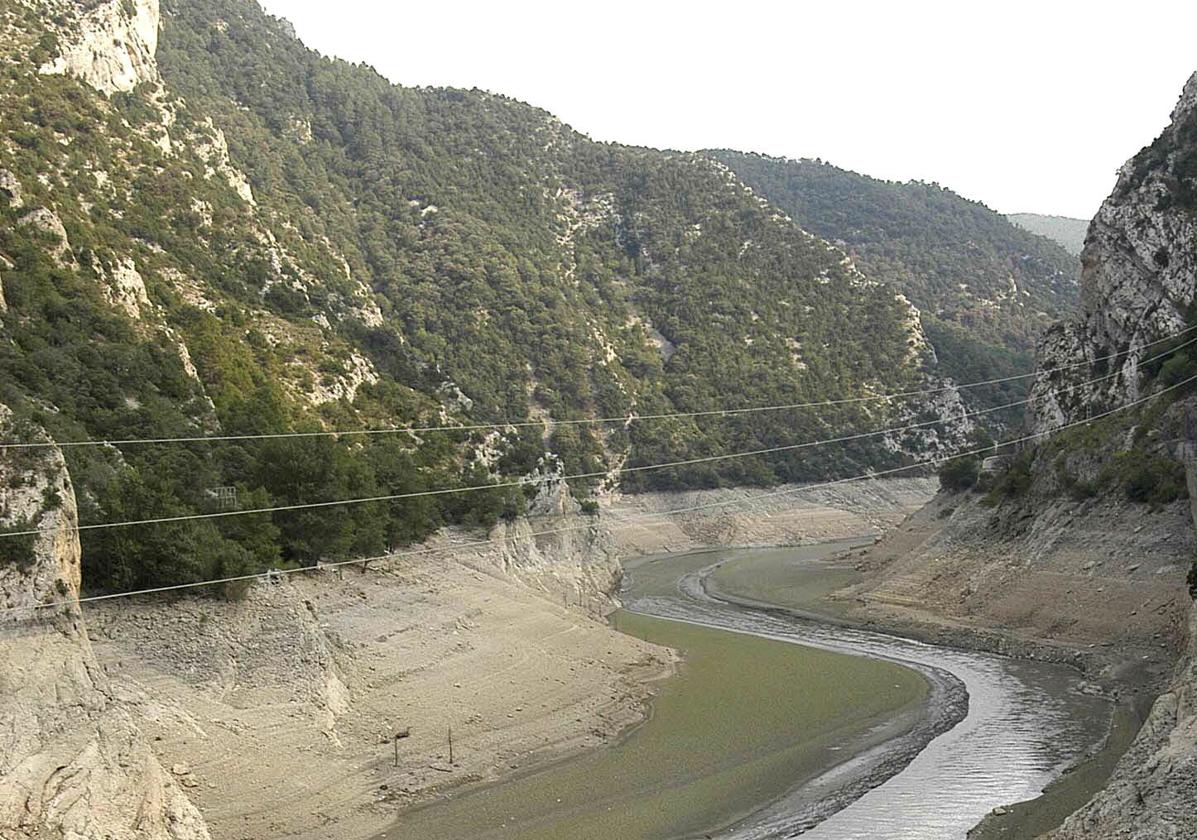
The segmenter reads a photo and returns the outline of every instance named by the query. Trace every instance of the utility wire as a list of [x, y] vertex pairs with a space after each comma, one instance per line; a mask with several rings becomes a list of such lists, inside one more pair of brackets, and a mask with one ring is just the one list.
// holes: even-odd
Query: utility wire
[[[1033, 371], [1027, 373], [932, 388], [809, 402], [777, 404], [751, 407], [608, 417], [553, 420], [511, 420], [493, 423], [372, 429], [329, 430], [253, 434], [207, 435], [171, 437], [21, 442], [16, 441], [0, 442], [0, 451], [11, 449], [65, 448], [108, 446], [155, 445], [186, 443], [208, 443], [320, 437], [369, 436], [459, 431], [473, 431], [551, 426], [593, 425], [718, 416], [725, 417], [754, 413], [837, 406], [932, 395], [949, 391], [957, 391], [1032, 378], [1044, 372]], [[1071, 363], [1054, 368], [1053, 372], [1094, 364], [1120, 356], [1124, 353], [1112, 353], [1095, 359]], [[1140, 349], [1173, 340], [1197, 329], [1195, 325], [1143, 345]]]
[[[524, 480], [509, 481], [403, 493], [235, 510], [74, 525], [71, 530], [80, 532], [146, 525], [213, 519], [394, 501], [425, 497], [520, 487], [530, 482]], [[942, 417], [897, 427], [755, 450], [700, 457], [675, 461], [560, 476], [558, 480], [565, 481], [580, 480], [671, 468], [802, 449], [904, 432], [945, 422]], [[1032, 397], [1002, 405], [960, 414], [951, 419], [962, 420], [1031, 403]], [[0, 538], [27, 536], [61, 529], [54, 526], [0, 532]], [[1119, 374], [1115, 371], [1094, 379], [1068, 386], [1060, 390], [1070, 391], [1112, 378]], [[1150, 362], [1197, 342], [1197, 337], [1142, 362]]]
[[[1196, 374], [1158, 392], [1084, 419], [1062, 424], [1052, 429], [1032, 433], [1001, 443], [879, 471], [872, 471], [849, 477], [763, 493], [753, 497], [726, 500], [660, 511], [643, 512], [618, 520], [613, 524], [620, 526], [632, 521], [700, 511], [748, 503], [755, 504], [761, 500], [876, 479], [993, 451], [998, 448], [1039, 440], [1069, 429], [1088, 424], [1146, 403], [1197, 381]], [[526, 541], [540, 537], [595, 528], [595, 522], [493, 539], [476, 540], [443, 547], [425, 548], [321, 564], [317, 566], [273, 571], [278, 575], [297, 574], [386, 560], [401, 559], [441, 552], [454, 552], [472, 548], [493, 546], [497, 543]], [[5, 615], [131, 597], [181, 591], [217, 585], [265, 579], [268, 573], [256, 573], [180, 584], [92, 596], [0, 610], [0, 615]]]

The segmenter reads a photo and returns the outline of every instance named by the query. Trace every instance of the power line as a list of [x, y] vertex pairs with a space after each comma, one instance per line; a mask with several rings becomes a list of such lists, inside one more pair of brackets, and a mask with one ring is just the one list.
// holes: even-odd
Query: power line
[[[521, 480], [375, 496], [302, 503], [238, 510], [183, 514], [172, 516], [75, 525], [70, 529], [79, 532], [148, 525], [225, 518], [374, 503], [399, 501], [407, 499], [521, 487], [529, 482]], [[946, 422], [941, 417], [929, 420], [880, 430], [755, 450], [700, 457], [669, 462], [559, 476], [560, 481], [581, 480], [678, 467], [795, 450], [899, 433]], [[1031, 403], [1032, 397], [1002, 405], [963, 413], [952, 419], [962, 420]], [[0, 532], [0, 538], [34, 535], [60, 529], [53, 526]], [[1097, 378], [1065, 387], [1060, 390], [1070, 391], [1115, 377], [1119, 373], [1111, 372]], [[1150, 362], [1197, 342], [1196, 337], [1142, 362]]]
[[[747, 503], [756, 503], [765, 498], [773, 498], [880, 478], [993, 451], [1000, 446], [1011, 446], [1045, 438], [1063, 431], [1090, 423], [1141, 405], [1197, 381], [1196, 374], [1158, 392], [1084, 419], [1063, 424], [1052, 429], [1032, 433], [998, 444], [874, 472], [764, 493], [754, 497], [728, 500], [632, 515], [614, 524], [623, 525], [630, 521], [694, 512]], [[594, 522], [514, 536], [465, 542], [451, 546], [410, 550], [292, 569], [276, 570], [275, 574], [283, 575], [305, 573], [379, 561], [401, 559], [434, 553], [459, 551], [479, 547], [493, 547], [496, 543], [517, 542], [563, 533], [596, 528]], [[181, 591], [218, 585], [264, 579], [267, 573], [255, 573], [201, 581], [135, 590], [0, 610], [1, 615], [132, 597]]]
[[[473, 431], [553, 426], [594, 425], [719, 416], [726, 417], [755, 413], [837, 406], [900, 399], [975, 388], [1032, 378], [1044, 371], [1034, 371], [1026, 373], [934, 388], [808, 402], [776, 404], [750, 407], [609, 417], [569, 419], [543, 421], [513, 420], [491, 423], [374, 429], [322, 430], [318, 431], [116, 439], [20, 442], [0, 442], [0, 451], [11, 449], [70, 448], [105, 446], [156, 445], [187, 443], [208, 443], [320, 437], [367, 436]], [[1071, 363], [1052, 369], [1058, 371], [1091, 365], [1121, 356], [1124, 353], [1113, 353], [1090, 360]], [[1175, 339], [1197, 329], [1195, 325], [1143, 345], [1142, 349]]]

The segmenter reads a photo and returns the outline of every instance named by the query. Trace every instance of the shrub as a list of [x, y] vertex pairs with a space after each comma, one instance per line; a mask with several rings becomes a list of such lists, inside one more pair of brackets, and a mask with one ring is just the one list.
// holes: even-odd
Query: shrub
[[980, 460], [975, 457], [963, 457], [950, 460], [941, 467], [938, 474], [941, 489], [951, 492], [961, 492], [971, 489], [977, 482], [980, 472]]
[[1160, 370], [1158, 380], [1161, 386], [1166, 387], [1174, 386], [1197, 375], [1197, 362], [1187, 355], [1174, 356], [1164, 363]]
[[29, 530], [33, 527], [31, 522], [27, 519], [21, 518], [8, 527], [0, 530], [0, 566], [15, 565], [23, 569], [27, 568], [33, 564], [36, 534], [23, 534], [19, 536], [8, 536], [12, 532]]
[[1128, 463], [1122, 477], [1124, 489], [1128, 499], [1140, 503], [1165, 504], [1187, 496], [1183, 465], [1168, 458], [1158, 456], [1149, 458], [1134, 457], [1136, 453], [1128, 453]]
[[984, 505], [992, 507], [1000, 503], [1003, 499], [1023, 496], [1030, 491], [1033, 482], [1032, 465], [1035, 455], [1035, 450], [1027, 449], [1014, 456], [1003, 471], [995, 475], [992, 481], [992, 486], [984, 501]]

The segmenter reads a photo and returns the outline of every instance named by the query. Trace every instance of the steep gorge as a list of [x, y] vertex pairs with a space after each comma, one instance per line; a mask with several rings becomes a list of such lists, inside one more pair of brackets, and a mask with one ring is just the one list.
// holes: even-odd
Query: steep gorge
[[[1152, 387], [1176, 386], [1197, 373], [1191, 352], [1180, 351], [1160, 368], [1145, 370], [1140, 364], [1147, 344], [1194, 326], [1193, 311], [1197, 290], [1197, 73], [1189, 79], [1164, 133], [1122, 168], [1115, 189], [1092, 223], [1083, 253], [1084, 277], [1080, 317], [1050, 333], [1041, 350], [1041, 376], [1036, 385], [1035, 422], [1042, 425], [1078, 417], [1082, 412], [1131, 401]], [[1188, 638], [1175, 672], [1154, 705], [1139, 735], [1115, 771], [1109, 786], [1069, 819], [1054, 837], [1071, 840], [1084, 837], [1181, 838], [1197, 831], [1197, 710], [1192, 701], [1197, 679], [1194, 646], [1197, 642], [1197, 606], [1187, 606], [1182, 632]], [[1186, 393], [1143, 417], [1130, 446], [1123, 445], [1134, 459], [1152, 458], [1181, 467], [1191, 519], [1176, 530], [1191, 537], [1197, 516], [1197, 431], [1192, 420], [1197, 403]], [[1068, 380], [1059, 367], [1077, 358], [1092, 358], [1107, 352], [1120, 353], [1113, 370], [1118, 374], [1108, 388], [1095, 389], [1079, 399], [1059, 394]], [[1194, 563], [1190, 553], [1186, 567], [1191, 595]]]
[[1103, 789], [1051, 834], [1057, 838], [1182, 838], [1197, 830], [1197, 715], [1193, 708], [1193, 559], [1197, 554], [1197, 469], [1193, 415], [1197, 357], [1191, 349], [1197, 270], [1197, 200], [1197, 81], [1196, 74], [1186, 84], [1167, 130], [1121, 169], [1116, 186], [1090, 226], [1082, 256], [1081, 301], [1077, 314], [1050, 329], [1038, 347], [1038, 369], [1026, 422], [1031, 433], [1048, 436], [1007, 451], [971, 490], [948, 490], [861, 558], [872, 570], [866, 582], [843, 594], [854, 620], [880, 622], [927, 638], [1073, 662], [1126, 702], [1159, 694], [1138, 736]]
[[[669, 671], [668, 653], [615, 636], [601, 623], [621, 552], [825, 538], [893, 522], [924, 499], [925, 480], [816, 495], [797, 507], [752, 498], [759, 488], [955, 450], [969, 434], [958, 398], [933, 407], [933, 432], [808, 456], [643, 474], [622, 489], [701, 488], [694, 496], [613, 495], [617, 482], [563, 483], [550, 476], [770, 445], [904, 420], [923, 407], [761, 421], [679, 422], [589, 434], [553, 421], [723, 407], [728, 393], [750, 405], [873, 392], [944, 380], [914, 307], [827, 240], [810, 234], [708, 157], [596, 144], [536, 109], [481, 91], [409, 90], [305, 50], [282, 23], [239, 0], [154, 2], [17, 2], [2, 10], [6, 40], [0, 168], [0, 394], [17, 413], [2, 439], [40, 439], [40, 423], [62, 440], [545, 419], [534, 432], [406, 436], [395, 446], [193, 448], [172, 456], [119, 445], [3, 465], [5, 527], [62, 522], [23, 557], [0, 564], [0, 608], [76, 597], [81, 584], [73, 489], [88, 520], [211, 511], [213, 489], [234, 487], [247, 505], [296, 501], [272, 464], [313, 463], [346, 481], [315, 483], [326, 493], [355, 494], [527, 477], [526, 486], [474, 502], [342, 512], [297, 524], [285, 517], [87, 546], [95, 586], [110, 588], [336, 559], [410, 545], [431, 555], [253, 587], [243, 601], [199, 598], [94, 607], [85, 630], [74, 607], [33, 624], [5, 620], [2, 727], [0, 831], [16, 836], [207, 837], [197, 802], [221, 837], [376, 827], [394, 807], [609, 739], [641, 714], [648, 679]], [[1032, 486], [997, 475], [992, 495], [942, 499], [881, 545], [878, 577], [855, 593], [867, 618], [916, 623], [952, 642], [963, 632], [1012, 652], [1047, 650], [1110, 675], [1132, 650], [1158, 676], [1186, 642], [1184, 577], [1196, 543], [1180, 491], [1135, 504], [1129, 463], [1158, 467], [1160, 484], [1193, 459], [1187, 398], [1015, 461]], [[1168, 133], [1126, 168], [1085, 249], [1082, 317], [1049, 334], [1035, 391], [1035, 428], [1057, 426], [1184, 380], [1187, 353], [1145, 372], [1140, 364], [1150, 343], [1192, 322], [1194, 81], [1189, 83]], [[1063, 829], [1067, 837], [1173, 830], [1191, 814], [1191, 673], [1181, 670], [1108, 790]], [[1110, 387], [1077, 393], [1065, 365], [1120, 353]], [[663, 510], [709, 499], [744, 501], [749, 513], [674, 517]], [[445, 779], [440, 733], [457, 722], [462, 770]], [[1048, 267], [1045, 312], [1070, 296], [1069, 277]], [[388, 762], [394, 732], [409, 727], [396, 774]], [[1093, 654], [1118, 623], [1117, 656]], [[263, 749], [289, 757], [275, 768], [254, 763]], [[572, 531], [532, 538], [548, 522]], [[281, 534], [264, 547], [253, 533]], [[318, 764], [299, 778], [288, 767]]]

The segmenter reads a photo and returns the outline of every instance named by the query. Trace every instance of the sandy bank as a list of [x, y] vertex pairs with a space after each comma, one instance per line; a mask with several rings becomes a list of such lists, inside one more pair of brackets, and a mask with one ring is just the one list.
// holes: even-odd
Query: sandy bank
[[[95, 650], [119, 702], [137, 719], [159, 758], [206, 817], [216, 840], [271, 837], [344, 838], [369, 837], [389, 824], [398, 810], [463, 786], [477, 786], [605, 745], [641, 719], [657, 682], [674, 668], [671, 651], [614, 631], [602, 619], [620, 575], [619, 555], [662, 546], [691, 547], [725, 539], [783, 544], [869, 531], [894, 523], [927, 497], [929, 482], [918, 480], [862, 484], [714, 509], [712, 515], [670, 516], [665, 509], [764, 495], [759, 491], [718, 490], [704, 493], [626, 497], [608, 506], [597, 520], [569, 514], [499, 526], [488, 546], [461, 548], [481, 535], [445, 533], [432, 543], [452, 551], [253, 587], [243, 603], [193, 597], [166, 602], [114, 602], [90, 606], [85, 617]], [[628, 517], [649, 511], [654, 521], [626, 528]], [[447, 764], [448, 727], [454, 732], [455, 765]], [[573, 528], [557, 535], [530, 538], [534, 530]], [[396, 768], [393, 735], [408, 728], [411, 736], [400, 740]], [[569, 507], [564, 495], [547, 503], [549, 512]]]
[[[625, 556], [689, 551], [707, 547], [761, 547], [805, 544], [882, 532], [895, 526], [934, 497], [938, 482], [932, 478], [895, 478], [808, 489], [796, 484], [769, 489], [732, 488], [674, 493], [649, 493], [614, 497], [606, 502], [602, 513], [618, 548]], [[705, 507], [705, 509], [678, 513], [681, 508]]]
[[[255, 590], [244, 604], [187, 600], [168, 605], [91, 609], [87, 615], [95, 651], [125, 706], [134, 711], [159, 756], [199, 806], [217, 840], [290, 837], [321, 838], [367, 836], [389, 823], [395, 809], [463, 784], [488, 780], [523, 766], [599, 746], [641, 717], [650, 684], [673, 668], [669, 651], [615, 632], [579, 611], [554, 604], [517, 582], [452, 560], [415, 568], [322, 575]], [[450, 765], [446, 751], [449, 726], [453, 729], [455, 763]], [[398, 741], [398, 768], [392, 735], [410, 728], [410, 736]]]

